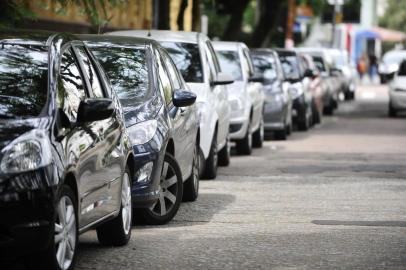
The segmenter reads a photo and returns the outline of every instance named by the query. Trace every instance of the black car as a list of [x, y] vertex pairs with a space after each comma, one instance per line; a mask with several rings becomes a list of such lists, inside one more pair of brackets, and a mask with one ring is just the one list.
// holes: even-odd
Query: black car
[[291, 84], [290, 88], [291, 94], [293, 100], [292, 111], [293, 121], [297, 126], [299, 130], [305, 131], [309, 129], [312, 123], [313, 116], [312, 115], [312, 94], [308, 86], [305, 82], [307, 78], [304, 68], [301, 63], [297, 53], [293, 50], [281, 49], [275, 49], [278, 55], [282, 65], [284, 71], [285, 77], [289, 80]]
[[188, 88], [179, 72], [164, 49], [156, 41], [140, 38], [109, 36], [85, 35], [81, 37], [90, 48], [105, 70], [118, 96], [123, 107], [126, 126], [134, 152], [133, 169], [133, 206], [142, 222], [150, 224], [162, 224], [171, 220], [177, 212], [182, 199], [192, 201], [197, 199], [199, 184], [199, 160], [198, 156], [199, 138], [199, 124], [196, 109], [194, 104], [196, 97]]
[[99, 242], [108, 245], [124, 245], [130, 240], [132, 219], [130, 169], [133, 164], [132, 150], [125, 132], [121, 109], [102, 71], [84, 44], [74, 36], [48, 33], [0, 32], [0, 253], [1, 259], [28, 255], [28, 266], [34, 269], [73, 269], [76, 256], [79, 234], [96, 227]]

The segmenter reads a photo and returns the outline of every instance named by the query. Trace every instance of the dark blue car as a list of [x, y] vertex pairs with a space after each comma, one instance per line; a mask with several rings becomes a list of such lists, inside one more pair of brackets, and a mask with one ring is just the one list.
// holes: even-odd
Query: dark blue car
[[134, 218], [140, 218], [144, 222], [150, 224], [162, 224], [171, 220], [176, 214], [182, 200], [192, 201], [197, 199], [199, 184], [199, 161], [198, 157], [199, 135], [199, 126], [197, 113], [194, 104], [196, 97], [187, 87], [182, 77], [165, 50], [152, 40], [137, 38], [110, 36], [85, 35], [81, 37], [92, 51], [101, 64], [109, 78], [114, 89], [118, 95], [124, 111], [126, 129], [133, 147], [134, 159], [132, 171], [134, 180], [132, 189], [133, 201], [133, 206], [138, 214]]

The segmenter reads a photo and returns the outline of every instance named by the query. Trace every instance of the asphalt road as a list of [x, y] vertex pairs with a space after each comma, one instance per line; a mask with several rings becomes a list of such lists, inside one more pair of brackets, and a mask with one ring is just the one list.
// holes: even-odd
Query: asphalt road
[[132, 229], [133, 236], [129, 245], [121, 248], [106, 248], [99, 245], [94, 231], [81, 235], [77, 269], [253, 269], [406, 269], [406, 116], [394, 119], [387, 118], [387, 93], [385, 87], [365, 86], [360, 89], [356, 101], [342, 104], [334, 117], [324, 117], [322, 124], [307, 132], [296, 132], [286, 141], [268, 141], [262, 149], [254, 151], [251, 157], [233, 156], [230, 167], [220, 169], [218, 179], [211, 181], [201, 181], [200, 196], [195, 203], [183, 203], [174, 221], [167, 225], [154, 227], [137, 226]]

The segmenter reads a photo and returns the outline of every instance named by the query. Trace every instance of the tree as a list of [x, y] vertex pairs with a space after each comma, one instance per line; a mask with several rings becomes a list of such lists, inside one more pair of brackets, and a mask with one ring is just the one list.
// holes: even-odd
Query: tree
[[387, 4], [387, 8], [384, 14], [380, 19], [379, 24], [380, 26], [400, 31], [405, 32], [406, 32], [406, 1], [392, 0], [388, 0]]

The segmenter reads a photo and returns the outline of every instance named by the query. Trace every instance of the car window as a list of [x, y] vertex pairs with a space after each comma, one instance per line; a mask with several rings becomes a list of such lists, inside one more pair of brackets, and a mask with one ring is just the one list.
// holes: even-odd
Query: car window
[[280, 55], [280, 60], [286, 77], [290, 79], [300, 79], [300, 73], [298, 59], [295, 55]]
[[85, 99], [86, 96], [84, 88], [84, 85], [80, 70], [71, 50], [69, 49], [64, 52], [62, 56], [58, 81], [58, 100], [57, 98], [58, 107], [61, 108], [72, 122], [76, 122], [78, 108], [81, 101]]
[[406, 62], [404, 59], [400, 65], [398, 72], [398, 76], [406, 76]]
[[197, 44], [180, 42], [161, 42], [161, 44], [167, 51], [172, 59], [174, 63], [181, 73], [183, 77], [186, 82], [194, 83], [199, 83], [203, 82], [203, 71], [200, 53], [199, 48]]
[[0, 50], [0, 118], [9, 118], [32, 117], [39, 116], [46, 103], [48, 95], [47, 90], [48, 64], [48, 55], [47, 48], [42, 46], [22, 45], [2, 43]]
[[179, 77], [176, 67], [173, 63], [171, 59], [167, 54], [167, 53], [162, 50], [160, 50], [160, 53], [165, 64], [171, 80], [175, 89], [180, 89], [182, 88], [182, 84]]
[[255, 72], [262, 73], [266, 81], [273, 81], [277, 79], [278, 77], [276, 62], [272, 56], [264, 54], [253, 54], [252, 57]]
[[155, 56], [157, 64], [158, 72], [158, 83], [166, 102], [166, 104], [170, 104], [172, 102], [173, 90], [170, 79], [169, 80], [168, 72], [165, 66], [164, 61], [158, 51], [155, 50]]
[[221, 68], [223, 70], [232, 76], [233, 80], [235, 81], [239, 81], [243, 80], [242, 69], [240, 59], [237, 51], [217, 51], [217, 55], [220, 62]]
[[154, 95], [154, 90], [150, 87], [149, 72], [149, 67], [147, 63], [146, 51], [145, 48], [134, 48], [112, 47], [90, 47], [93, 53], [103, 68], [109, 78], [111, 84], [124, 108], [131, 108], [148, 100]]
[[85, 72], [85, 76], [86, 76], [90, 84], [91, 90], [94, 97], [105, 97], [105, 95], [101, 84], [97, 73], [86, 51], [84, 47], [80, 46], [75, 47], [75, 48], [79, 54], [79, 58], [80, 60], [83, 64]]
[[320, 72], [324, 72], [326, 71], [326, 67], [324, 62], [321, 56], [312, 56], [314, 62], [317, 68]]

